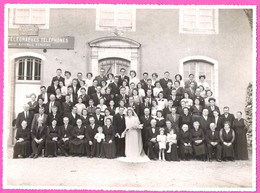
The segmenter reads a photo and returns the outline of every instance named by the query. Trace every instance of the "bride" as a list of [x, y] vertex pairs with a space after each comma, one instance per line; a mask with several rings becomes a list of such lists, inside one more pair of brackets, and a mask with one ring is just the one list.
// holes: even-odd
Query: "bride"
[[141, 133], [142, 125], [140, 125], [139, 119], [138, 117], [132, 108], [128, 108], [127, 111], [127, 115], [125, 118], [126, 128], [122, 135], [125, 136], [125, 153], [126, 157], [117, 158], [120, 159], [118, 160], [129, 162], [145, 162], [149, 161], [149, 159], [144, 152]]

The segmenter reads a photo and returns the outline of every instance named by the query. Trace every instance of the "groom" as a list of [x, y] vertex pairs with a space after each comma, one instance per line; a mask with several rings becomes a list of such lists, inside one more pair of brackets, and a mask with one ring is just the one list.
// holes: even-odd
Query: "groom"
[[122, 134], [126, 128], [125, 122], [124, 107], [119, 107], [119, 113], [115, 114], [113, 120], [113, 124], [115, 128], [115, 140], [117, 152], [117, 157], [125, 157], [125, 138], [122, 138]]

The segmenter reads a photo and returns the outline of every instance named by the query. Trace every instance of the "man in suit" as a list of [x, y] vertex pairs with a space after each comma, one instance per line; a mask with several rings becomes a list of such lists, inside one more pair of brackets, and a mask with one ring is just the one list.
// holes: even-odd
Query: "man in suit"
[[117, 76], [115, 76], [114, 82], [110, 83], [108, 87], [112, 88], [111, 89], [111, 94], [115, 94], [113, 95], [118, 96], [120, 94], [119, 85], [119, 77]]
[[157, 120], [153, 119], [151, 121], [151, 128], [150, 126], [147, 130], [147, 144], [149, 151], [149, 158], [152, 160], [156, 160], [158, 156], [159, 146], [159, 145], [157, 141], [157, 136], [159, 133], [158, 128], [156, 126], [156, 121]]
[[52, 111], [52, 107], [55, 106], [58, 108], [58, 112], [61, 112], [61, 105], [59, 101], [55, 101], [56, 99], [55, 95], [53, 94], [51, 95], [50, 96], [50, 100], [46, 105], [46, 112], [45, 110], [46, 114], [50, 114]]
[[194, 82], [195, 86], [195, 90], [197, 87], [197, 83], [194, 79], [194, 74], [189, 74], [189, 81], [188, 79], [185, 83], [185, 89], [191, 88], [190, 87], [190, 83], [193, 82]]
[[204, 108], [202, 112], [202, 115], [199, 119], [200, 126], [204, 132], [205, 135], [206, 133], [206, 131], [209, 130], [209, 126], [211, 122], [211, 119], [208, 114], [209, 114], [208, 109]]
[[72, 138], [72, 136], [71, 132], [73, 128], [70, 124], [69, 126], [69, 119], [68, 117], [64, 117], [63, 120], [63, 124], [64, 125], [60, 126], [59, 131], [59, 138], [60, 140], [58, 142], [58, 146], [61, 151], [61, 153], [67, 157], [68, 157], [69, 151], [69, 143]]
[[88, 157], [94, 157], [96, 154], [96, 140], [94, 138], [97, 132], [98, 132], [97, 129], [99, 126], [100, 125], [96, 124], [95, 119], [94, 117], [90, 117], [89, 120], [90, 124], [86, 126], [85, 134], [86, 138], [86, 153]]
[[95, 112], [95, 114], [93, 116], [95, 120], [95, 123], [99, 126], [104, 126], [104, 117], [105, 116], [101, 115], [101, 111], [100, 107], [96, 107]]
[[235, 118], [233, 114], [229, 113], [229, 107], [225, 106], [223, 109], [223, 112], [225, 112], [221, 115], [222, 121], [223, 126], [226, 121], [230, 122], [230, 127], [233, 128], [234, 124], [234, 122]]
[[215, 98], [209, 98], [208, 100], [210, 105], [209, 105], [208, 109], [209, 113], [209, 117], [212, 118], [213, 118], [213, 111], [215, 110], [219, 112], [220, 115], [220, 111], [218, 106], [216, 106], [215, 102], [216, 102]]
[[71, 101], [73, 105], [77, 104], [77, 95], [75, 95], [73, 94], [73, 90], [72, 86], [68, 86], [67, 91], [67, 95], [71, 96], [70, 97], [70, 101]]
[[120, 77], [119, 75], [118, 79], [119, 77], [118, 82], [119, 87], [122, 86], [123, 79], [124, 80], [128, 81], [127, 82], [127, 86], [129, 86], [129, 82], [130, 78], [126, 75], [126, 69], [125, 68], [121, 68], [120, 71]]
[[42, 106], [44, 108], [44, 112], [45, 112], [46, 104], [43, 103], [43, 99], [41, 98], [39, 98], [38, 101], [37, 105], [35, 109], [35, 112], [38, 113], [39, 113], [39, 110]]
[[172, 107], [171, 110], [171, 114], [168, 114], [166, 117], [166, 121], [170, 121], [171, 122], [171, 126], [178, 132], [180, 131], [179, 126], [180, 123], [179, 122], [180, 115], [177, 114], [177, 107]]
[[215, 153], [216, 157], [216, 161], [221, 162], [222, 147], [220, 143], [219, 131], [216, 130], [216, 126], [215, 123], [210, 123], [210, 130], [207, 130], [206, 135], [206, 141], [208, 152], [209, 162], [212, 158], [212, 154]]
[[89, 87], [88, 88], [88, 95], [91, 96], [95, 93], [96, 93], [96, 89], [98, 85], [98, 82], [95, 78], [93, 81], [93, 85]]
[[143, 129], [141, 131], [143, 144], [143, 148], [146, 154], [147, 154], [148, 150], [147, 137], [148, 129], [151, 125], [151, 120], [153, 119], [150, 114], [150, 110], [149, 108], [145, 108], [144, 111], [144, 115], [140, 117], [140, 122], [143, 126]]
[[47, 92], [50, 96], [52, 94], [56, 95], [56, 89], [60, 88], [59, 85], [59, 84], [58, 80], [54, 80], [53, 84], [52, 85], [48, 87]]
[[124, 157], [125, 155], [125, 139], [122, 135], [126, 128], [125, 121], [124, 109], [125, 110], [123, 107], [119, 107], [119, 113], [115, 114], [113, 118], [113, 123], [115, 130], [115, 140], [117, 152], [117, 157]]
[[80, 120], [80, 117], [77, 113], [77, 108], [78, 107], [74, 106], [71, 113], [70, 113], [66, 115], [65, 116], [69, 118], [69, 124], [73, 126], [74, 128], [77, 124], [76, 123], [79, 118]]
[[213, 117], [211, 118], [211, 122], [214, 123], [215, 123], [216, 130], [220, 131], [220, 128], [221, 130], [224, 126], [223, 123], [223, 119], [220, 115], [219, 117], [219, 112], [216, 110], [214, 110], [213, 113]]
[[168, 82], [172, 82], [173, 81], [169, 78], [170, 74], [167, 70], [164, 74], [164, 78], [160, 79], [160, 84], [164, 91], [165, 87], [166, 89], [167, 87]]
[[169, 101], [168, 99], [168, 103], [167, 108], [166, 106], [163, 110], [163, 116], [166, 120], [166, 116], [169, 114], [171, 114], [173, 105], [173, 101], [171, 98]]
[[195, 84], [196, 83], [192, 82], [190, 83], [190, 87], [185, 89], [188, 93], [190, 98], [193, 100], [195, 99], [195, 93], [196, 91]]
[[91, 99], [94, 101], [94, 105], [97, 106], [100, 102], [99, 103], [101, 97], [102, 98], [103, 97], [101, 93], [101, 86], [97, 86], [96, 88], [96, 92], [91, 95]]
[[88, 106], [90, 98], [86, 93], [86, 89], [84, 87], [80, 89], [81, 95], [80, 96], [82, 99], [82, 103], [86, 105], [84, 106]]
[[38, 156], [42, 154], [42, 149], [43, 149], [46, 137], [46, 127], [43, 123], [43, 120], [40, 116], [37, 121], [38, 123], [33, 127], [31, 132], [32, 144], [32, 148], [33, 152], [30, 158], [34, 158], [34, 159], [38, 158]]
[[143, 74], [143, 79], [140, 80], [141, 86], [144, 90], [148, 87], [147, 86], [148, 74], [149, 73], [145, 72]]
[[40, 88], [41, 92], [40, 96], [39, 94], [37, 100], [38, 102], [40, 98], [42, 99], [44, 104], [46, 104], [47, 103], [49, 99], [49, 95], [47, 94], [46, 87], [45, 86], [41, 86]]
[[193, 100], [197, 99], [196, 98], [199, 99], [200, 103], [200, 104], [204, 109], [205, 105], [205, 101], [204, 98], [200, 95], [200, 91], [201, 92], [199, 88], [197, 88], [195, 92], [195, 96], [193, 97], [195, 97]]
[[149, 104], [152, 105], [152, 101], [156, 99], [154, 98], [153, 93], [151, 89], [147, 89], [146, 94], [146, 96], [148, 99]]
[[151, 104], [149, 104], [149, 98], [147, 97], [142, 98], [144, 99], [144, 102], [139, 105], [139, 110], [140, 116], [141, 118], [144, 114], [144, 111], [147, 107], [150, 111], [151, 109]]
[[77, 80], [76, 78], [77, 82], [77, 87], [80, 88], [81, 86], [80, 85], [80, 81], [84, 80], [83, 79], [83, 74], [80, 72], [78, 72], [77, 75]]
[[62, 108], [61, 106], [62, 111], [62, 115], [68, 114], [71, 113], [73, 105], [73, 103], [71, 101], [71, 97], [68, 93], [68, 95], [66, 95], [65, 100], [66, 101], [62, 103]]
[[95, 109], [94, 102], [91, 98], [89, 101], [89, 106], [87, 108], [88, 116], [94, 116], [95, 112]]
[[24, 104], [23, 109], [24, 109], [23, 112], [20, 112], [17, 117], [16, 120], [16, 128], [22, 128], [21, 124], [23, 120], [24, 122], [24, 119], [27, 123], [27, 125], [30, 129], [31, 128], [33, 117], [33, 112], [30, 112], [29, 109], [30, 108], [28, 104]]
[[166, 88], [163, 89], [164, 98], [168, 99], [170, 97], [172, 90], [173, 86], [172, 88], [173, 83], [170, 81], [168, 81], [167, 84]]
[[52, 78], [51, 85], [53, 85], [54, 81], [59, 81], [57, 82], [62, 81], [65, 86], [65, 78], [64, 78], [60, 75], [62, 75], [62, 70], [61, 69], [57, 69], [56, 72], [56, 76]]
[[129, 98], [127, 94], [126, 95], [126, 91], [125, 87], [120, 87], [120, 93], [117, 97], [117, 103], [118, 105], [119, 101], [123, 100], [125, 104], [128, 103]]
[[[78, 96], [78, 91], [80, 87], [78, 84], [78, 80], [77, 79], [73, 79], [72, 82], [71, 89], [72, 87], [73, 95], [73, 99], [76, 99], [77, 100]], [[72, 101], [75, 103], [76, 102], [77, 104], [77, 101], [76, 101]]]
[[62, 123], [62, 117], [60, 113], [58, 111], [58, 107], [54, 105], [53, 107], [52, 105], [52, 109], [50, 114], [49, 112], [46, 122], [46, 123], [47, 126], [51, 126], [51, 122], [53, 119], [57, 119], [57, 126], [60, 126]]
[[105, 76], [105, 72], [106, 73], [104, 68], [101, 68], [100, 71], [100, 75], [99, 75], [94, 78], [98, 81], [98, 85], [101, 86], [101, 82], [103, 81], [107, 81], [107, 77]]
[[31, 126], [31, 131], [35, 126], [36, 128], [37, 122], [38, 124], [38, 119], [39, 117], [42, 118], [44, 126], [46, 124], [48, 115], [43, 112], [45, 111], [44, 107], [40, 107], [39, 109], [39, 113], [35, 114], [34, 115]]

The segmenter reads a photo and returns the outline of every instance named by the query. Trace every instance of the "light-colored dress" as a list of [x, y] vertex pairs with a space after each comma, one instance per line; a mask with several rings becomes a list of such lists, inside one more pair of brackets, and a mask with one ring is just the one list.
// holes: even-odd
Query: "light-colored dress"
[[80, 103], [82, 104], [78, 103], [75, 105], [77, 108], [77, 113], [78, 115], [82, 115], [82, 110], [87, 107], [84, 105], [86, 104]]
[[105, 139], [105, 135], [102, 133], [96, 133], [94, 137], [97, 141], [99, 143], [103, 140]]
[[71, 76], [68, 80], [65, 76], [65, 83], [64, 83], [67, 88], [68, 86], [72, 85], [72, 80], [73, 80]]
[[177, 141], [177, 136], [174, 132], [173, 134], [168, 133], [167, 136], [167, 140], [165, 140], [169, 143], [175, 143], [176, 145]]
[[157, 141], [159, 145], [159, 149], [166, 149], [166, 140], [167, 136], [165, 135], [157, 135]]
[[145, 162], [149, 161], [149, 159], [144, 152], [143, 147], [143, 145], [141, 133], [141, 129], [138, 128], [140, 123], [138, 117], [136, 116], [130, 116], [132, 117], [126, 116], [125, 118], [126, 128], [127, 130], [125, 136], [125, 153], [126, 157], [117, 158], [121, 161], [130, 162]]

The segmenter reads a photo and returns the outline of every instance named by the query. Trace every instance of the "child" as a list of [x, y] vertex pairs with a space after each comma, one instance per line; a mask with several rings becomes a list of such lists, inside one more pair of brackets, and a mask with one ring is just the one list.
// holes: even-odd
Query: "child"
[[177, 144], [177, 135], [175, 134], [173, 129], [171, 129], [169, 133], [167, 135], [167, 141], [165, 142], [169, 143], [169, 148], [167, 152], [167, 153], [171, 153], [171, 148], [172, 144]]
[[98, 129], [97, 127], [98, 133], [96, 133], [94, 137], [97, 141], [97, 145], [96, 154], [97, 157], [100, 157], [101, 149], [102, 140], [103, 142], [105, 139], [105, 135], [103, 133], [103, 129], [102, 127], [98, 127]]
[[78, 98], [78, 102], [75, 106], [77, 107], [77, 114], [81, 116], [82, 114], [82, 110], [86, 108], [85, 104], [82, 103], [82, 97], [80, 97]]
[[160, 128], [160, 133], [161, 134], [157, 135], [157, 141], [159, 144], [159, 160], [161, 160], [165, 161], [165, 157], [166, 141], [166, 135], [164, 133], [164, 128]]

